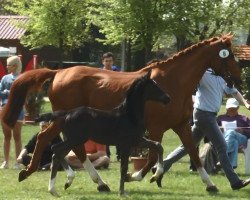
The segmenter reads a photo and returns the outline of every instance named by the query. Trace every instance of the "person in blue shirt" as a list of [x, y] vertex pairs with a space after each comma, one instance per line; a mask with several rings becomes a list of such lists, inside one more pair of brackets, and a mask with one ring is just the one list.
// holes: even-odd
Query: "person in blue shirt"
[[[9, 167], [9, 163], [10, 145], [11, 137], [13, 136], [15, 143], [15, 147], [16, 159], [21, 151], [22, 146], [21, 139], [21, 135], [22, 121], [24, 117], [24, 115], [23, 111], [22, 111], [13, 129], [11, 129], [3, 123], [2, 124], [2, 128], [4, 136], [3, 144], [4, 156], [4, 160], [0, 167], [0, 169], [5, 169]], [[22, 64], [20, 58], [17, 56], [12, 56], [7, 59], [7, 68], [8, 74], [2, 77], [0, 85], [0, 97], [2, 101], [1, 104], [1, 108], [7, 103], [11, 85], [21, 72], [22, 68]], [[15, 169], [19, 169], [19, 165], [17, 162], [14, 166]]]
[[[230, 183], [232, 189], [235, 190], [241, 189], [250, 183], [250, 179], [245, 180], [241, 180], [235, 172], [230, 162], [227, 152], [227, 148], [225, 140], [217, 123], [216, 118], [221, 106], [224, 93], [232, 95], [236, 99], [244, 105], [248, 109], [250, 109], [250, 105], [243, 97], [237, 89], [233, 87], [228, 87], [225, 81], [222, 77], [215, 75], [212, 69], [208, 69], [203, 76], [198, 86], [195, 97], [193, 108], [194, 106], [193, 117], [194, 124], [192, 127], [192, 134], [194, 140], [197, 146], [205, 135], [209, 139], [217, 151], [221, 166], [224, 171], [226, 176]], [[168, 155], [164, 160], [164, 172], [166, 172], [171, 168], [172, 164], [180, 159], [187, 154], [187, 152], [183, 145], [181, 145]], [[158, 181], [158, 186], [161, 182], [161, 178]], [[154, 171], [154, 168], [151, 170]]]
[[106, 70], [119, 71], [120, 71], [122, 70], [118, 67], [112, 64], [114, 64], [114, 57], [113, 53], [109, 52], [106, 53], [104, 53], [102, 57], [102, 62], [103, 66], [102, 68]]
[[[103, 63], [102, 69], [107, 70], [117, 71], [121, 71], [122, 70], [118, 67], [112, 64], [114, 64], [114, 57], [113, 53], [109, 52], [106, 53], [104, 53], [102, 57], [102, 65]], [[118, 146], [116, 146], [116, 152], [117, 160], [120, 160], [120, 150]], [[109, 145], [105, 146], [107, 147], [107, 154], [109, 158], [111, 154], [110, 151]]]

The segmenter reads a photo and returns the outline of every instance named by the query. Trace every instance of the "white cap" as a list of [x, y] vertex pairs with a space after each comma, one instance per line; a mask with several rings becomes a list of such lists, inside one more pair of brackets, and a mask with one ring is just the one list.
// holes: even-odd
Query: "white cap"
[[226, 103], [226, 109], [231, 108], [235, 108], [239, 107], [239, 102], [234, 98], [229, 98]]

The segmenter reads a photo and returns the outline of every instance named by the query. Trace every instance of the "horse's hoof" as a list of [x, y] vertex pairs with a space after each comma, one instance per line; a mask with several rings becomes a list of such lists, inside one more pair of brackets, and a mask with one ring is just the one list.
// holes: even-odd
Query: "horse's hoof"
[[132, 173], [130, 172], [129, 171], [126, 175], [125, 180], [125, 182], [131, 182], [132, 177]]
[[164, 174], [160, 175], [156, 181], [158, 187], [161, 188], [162, 186], [162, 182], [161, 184], [163, 176], [163, 175]]
[[60, 196], [56, 191], [55, 189], [52, 189], [48, 191], [52, 194], [52, 195], [56, 197], [60, 197]]
[[211, 192], [215, 193], [219, 191], [217, 187], [214, 185], [212, 186], [207, 186], [206, 189], [207, 192]]
[[124, 198], [128, 198], [130, 196], [125, 192], [120, 192], [120, 197]]
[[107, 184], [102, 184], [104, 185], [99, 185], [97, 188], [99, 192], [110, 192], [111, 191]]
[[70, 187], [71, 184], [67, 183], [66, 182], [64, 186], [64, 190], [65, 190]]
[[19, 176], [18, 181], [20, 182], [24, 180], [28, 177], [26, 173], [26, 170], [22, 170], [19, 172]]
[[150, 179], [150, 183], [152, 183], [156, 181], [158, 179], [154, 176], [153, 175]]

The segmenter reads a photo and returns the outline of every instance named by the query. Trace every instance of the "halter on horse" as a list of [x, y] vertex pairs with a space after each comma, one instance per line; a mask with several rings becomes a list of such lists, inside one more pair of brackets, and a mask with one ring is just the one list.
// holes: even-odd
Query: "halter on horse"
[[[95, 68], [78, 66], [62, 70], [56, 71], [45, 69], [32, 70], [21, 75], [13, 84], [10, 93], [9, 100], [3, 112], [3, 122], [12, 127], [14, 126], [27, 94], [32, 88], [38, 88], [48, 79], [54, 79], [49, 89], [49, 97], [54, 111], [59, 110], [68, 110], [82, 105], [105, 110], [110, 110], [119, 104], [125, 96], [127, 90], [134, 80], [152, 69], [152, 73], [151, 78], [155, 80], [163, 90], [170, 95], [171, 101], [168, 105], [164, 107], [158, 103], [152, 102], [146, 103], [145, 114], [144, 118], [146, 127], [149, 132], [149, 138], [155, 141], [161, 142], [164, 132], [171, 128], [177, 133], [189, 153], [197, 168], [203, 181], [207, 186], [207, 190], [214, 190], [214, 185], [206, 172], [202, 166], [191, 135], [191, 128], [189, 124], [189, 120], [192, 112], [192, 103], [191, 96], [196, 87], [207, 68], [211, 68], [218, 74], [224, 78], [229, 75], [235, 80], [240, 81], [240, 75], [241, 71], [238, 63], [234, 58], [231, 48], [232, 35], [228, 34], [223, 36], [212, 38], [196, 44], [180, 52], [165, 61], [154, 63], [136, 72], [114, 72]], [[28, 168], [19, 174], [19, 181], [23, 180], [36, 171], [42, 152], [47, 143], [60, 133], [59, 124], [55, 121], [44, 131], [39, 134], [38, 140], [34, 154], [30, 164]], [[141, 171], [133, 175], [132, 180], [141, 180], [156, 162], [157, 158], [155, 151], [150, 151], [147, 163]], [[80, 148], [75, 148], [74, 151], [83, 164], [85, 160], [85, 152]], [[98, 186], [105, 184], [102, 180], [98, 178]], [[225, 54], [221, 52], [229, 52]]]

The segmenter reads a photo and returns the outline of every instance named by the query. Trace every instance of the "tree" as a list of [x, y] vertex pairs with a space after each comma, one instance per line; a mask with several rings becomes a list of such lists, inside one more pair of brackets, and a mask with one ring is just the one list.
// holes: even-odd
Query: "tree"
[[47, 0], [8, 0], [8, 4], [5, 8], [17, 14], [27, 16], [29, 17], [29, 22], [26, 28], [28, 34], [27, 34], [21, 38], [21, 43], [32, 48], [39, 48], [47, 45], [51, 45], [57, 47], [61, 50], [61, 56], [60, 60], [62, 61], [63, 55], [67, 54], [69, 50], [73, 49], [80, 46], [89, 39], [88, 31], [88, 27], [85, 20], [83, 12], [86, 6], [86, 1], [72, 0], [59, 0], [55, 1]]
[[36, 48], [47, 45], [51, 45], [61, 48], [63, 53], [82, 45], [85, 42], [92, 39], [89, 33], [89, 29], [90, 25], [97, 26], [105, 38], [98, 38], [98, 41], [111, 45], [126, 43], [127, 51], [132, 53], [138, 62], [137, 66], [142, 67], [147, 61], [153, 57], [153, 51], [157, 51], [160, 47], [175, 42], [178, 51], [190, 45], [191, 44], [212, 36], [234, 30], [239, 27], [245, 27], [248, 31], [250, 22], [247, 16], [250, 4], [250, 0], [149, 0], [59, 0], [55, 1], [47, 0], [3, 0], [8, 3], [8, 9], [20, 15], [25, 15], [30, 17], [30, 22], [27, 28], [28, 34], [22, 38], [22, 42], [26, 45]]
[[178, 51], [188, 46], [193, 43], [218, 34], [229, 31], [232, 31], [234, 27], [242, 26], [246, 26], [250, 19], [242, 20], [246, 15], [250, 4], [248, 0], [213, 0], [215, 1], [207, 0], [92, 0], [90, 5], [88, 15], [91, 22], [98, 26], [103, 34], [104, 32], [106, 39], [101, 41], [110, 44], [115, 44], [120, 43], [123, 41], [129, 41], [132, 47], [132, 50], [145, 51], [144, 64], [148, 58], [149, 59], [153, 49], [156, 48], [162, 44], [162, 38], [175, 36]]
[[91, 0], [88, 8], [89, 12], [88, 13], [89, 22], [94, 24], [99, 27], [101, 32], [106, 36], [106, 38], [98, 41], [113, 45], [116, 44], [120, 44], [121, 42], [126, 41], [128, 45], [131, 45], [132, 51], [137, 51], [141, 55], [144, 65], [147, 59], [148, 61], [152, 56], [152, 49], [154, 44], [163, 31], [165, 32], [167, 29], [165, 28], [167, 24], [164, 21], [162, 17], [165, 11], [166, 1], [158, 0], [142, 0], [138, 1], [134, 0]]

